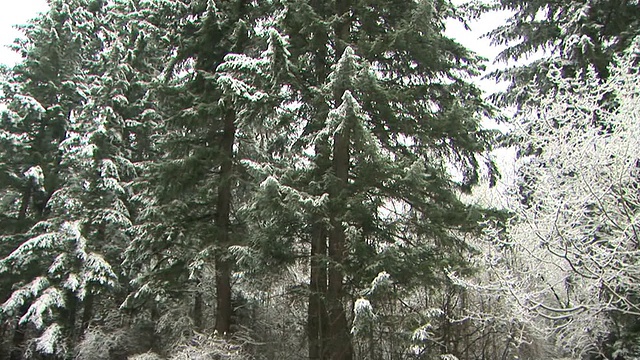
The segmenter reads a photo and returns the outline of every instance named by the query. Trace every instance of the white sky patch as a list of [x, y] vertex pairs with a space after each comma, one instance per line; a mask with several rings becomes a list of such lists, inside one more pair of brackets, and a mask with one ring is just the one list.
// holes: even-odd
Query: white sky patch
[[[508, 11], [497, 11], [484, 14], [475, 20], [468, 22], [470, 30], [465, 29], [464, 24], [458, 21], [451, 20], [446, 23], [446, 28], [445, 35], [453, 38], [461, 44], [479, 55], [488, 59], [486, 73], [490, 72], [500, 68], [504, 68], [505, 64], [494, 64], [495, 57], [506, 47], [491, 45], [491, 40], [483, 36], [500, 25], [505, 23], [510, 15]], [[504, 90], [506, 89], [507, 84], [496, 84], [496, 82], [490, 79], [476, 79], [475, 82], [482, 90], [489, 94]], [[458, 1], [455, 3], [461, 3], [465, 1]]]
[[48, 7], [46, 0], [0, 0], [0, 63], [11, 66], [20, 61], [20, 55], [7, 48], [15, 39], [23, 36], [18, 30], [14, 28], [14, 25], [27, 23], [30, 19], [34, 18], [38, 13], [46, 11]]

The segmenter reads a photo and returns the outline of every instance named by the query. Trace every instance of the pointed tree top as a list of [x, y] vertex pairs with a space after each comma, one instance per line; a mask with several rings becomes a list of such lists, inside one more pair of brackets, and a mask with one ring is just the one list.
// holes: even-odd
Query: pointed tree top
[[344, 91], [350, 89], [354, 89], [356, 81], [355, 80], [359, 66], [359, 58], [351, 47], [347, 46], [345, 49], [341, 57], [338, 61], [332, 68], [332, 72], [329, 76], [329, 86], [333, 91], [336, 98], [341, 97]]

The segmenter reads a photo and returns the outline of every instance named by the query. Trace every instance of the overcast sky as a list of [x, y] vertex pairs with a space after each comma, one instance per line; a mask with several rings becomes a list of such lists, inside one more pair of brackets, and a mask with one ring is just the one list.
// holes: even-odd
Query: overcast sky
[[8, 45], [12, 43], [15, 38], [20, 36], [20, 32], [12, 27], [16, 24], [24, 24], [38, 13], [46, 10], [47, 6], [46, 0], [0, 0], [0, 63], [12, 65], [19, 61], [20, 57], [15, 53], [6, 47]]

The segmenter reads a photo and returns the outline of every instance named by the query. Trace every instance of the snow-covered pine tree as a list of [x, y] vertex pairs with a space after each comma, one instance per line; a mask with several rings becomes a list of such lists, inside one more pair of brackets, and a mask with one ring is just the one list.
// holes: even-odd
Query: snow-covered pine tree
[[[153, 20], [137, 11], [135, 2], [109, 2], [81, 1], [75, 2], [55, 1], [50, 4], [51, 10], [26, 28], [27, 41], [20, 48], [26, 59], [14, 69], [5, 94], [10, 101], [5, 117], [5, 129], [13, 123], [37, 129], [32, 139], [27, 131], [21, 144], [26, 144], [24, 153], [32, 158], [18, 159], [17, 167], [32, 164], [25, 177], [42, 198], [39, 210], [22, 201], [16, 218], [32, 215], [31, 227], [25, 227], [15, 234], [20, 239], [3, 254], [2, 271], [14, 274], [16, 290], [1, 307], [8, 320], [20, 318], [20, 324], [49, 327], [35, 343], [36, 352], [73, 356], [75, 345], [97, 312], [113, 312], [114, 293], [123, 252], [128, 243], [133, 207], [130, 184], [138, 169], [133, 162], [149, 156], [148, 124], [141, 124], [152, 111], [146, 87], [156, 73], [158, 48], [166, 53], [167, 45], [157, 40], [144, 38]], [[34, 103], [28, 107], [20, 106], [26, 97]], [[33, 113], [37, 103], [43, 108], [39, 113]], [[54, 131], [56, 137], [43, 138]], [[17, 327], [16, 335], [25, 333]]]
[[[6, 95], [13, 103], [3, 123], [2, 167], [8, 169], [2, 203], [15, 229], [6, 229], [3, 270], [14, 271], [12, 284], [1, 284], [8, 300], [2, 310], [16, 310], [29, 324], [28, 338], [37, 333], [32, 326], [52, 324], [35, 343], [42, 352], [54, 352], [66, 345], [70, 357], [75, 342], [92, 311], [87, 295], [115, 285], [122, 242], [126, 242], [132, 217], [136, 217], [135, 235], [127, 250], [125, 265], [135, 287], [125, 303], [153, 311], [190, 308], [191, 320], [202, 320], [216, 291], [216, 330], [221, 333], [231, 330], [231, 280], [234, 258], [246, 253], [259, 254], [266, 265], [311, 255], [308, 328], [310, 358], [345, 359], [364, 355], [363, 347], [353, 348], [350, 309], [358, 296], [366, 296], [355, 310], [370, 309], [377, 321], [367, 340], [370, 351], [406, 352], [411, 344], [406, 331], [424, 328], [424, 314], [399, 300], [409, 293], [418, 304], [447, 280], [446, 271], [465, 269], [463, 235], [476, 230], [481, 212], [460, 203], [456, 192], [468, 189], [479, 178], [480, 154], [488, 148], [491, 136], [477, 125], [482, 115], [492, 112], [467, 78], [477, 71], [477, 58], [442, 34], [444, 17], [452, 11], [451, 5], [422, 1], [399, 5], [389, 1], [353, 1], [329, 3], [321, 1], [258, 2], [238, 1], [73, 1], [52, 1], [53, 15], [61, 25], [55, 32], [33, 25], [34, 45], [25, 47], [25, 69], [54, 69], [49, 77], [10, 74]], [[393, 306], [383, 312], [370, 282], [386, 272], [388, 282], [399, 291], [385, 301]], [[41, 131], [57, 134], [51, 146], [42, 149], [32, 147]], [[61, 46], [53, 36], [74, 34], [72, 46]], [[206, 286], [212, 263], [215, 268], [215, 290]], [[446, 344], [432, 354], [447, 353]], [[37, 56], [49, 49], [56, 56]], [[244, 174], [257, 176], [244, 183]], [[18, 272], [27, 263], [30, 271]], [[30, 88], [29, 81], [42, 81]]]
[[[201, 330], [210, 326], [205, 316], [210, 309], [204, 303], [215, 302], [215, 330], [221, 335], [233, 331], [231, 320], [233, 312], [231, 283], [235, 260], [228, 248], [242, 242], [243, 225], [235, 213], [236, 200], [243, 192], [237, 169], [237, 154], [252, 144], [241, 140], [249, 139], [254, 120], [243, 106], [244, 102], [259, 100], [260, 95], [245, 97], [246, 93], [237, 88], [242, 83], [228, 74], [235, 69], [218, 70], [228, 54], [254, 54], [264, 49], [265, 37], [255, 37], [259, 28], [258, 19], [266, 17], [270, 3], [259, 4], [242, 1], [197, 1], [189, 4], [177, 31], [180, 43], [165, 74], [166, 80], [157, 90], [160, 98], [159, 117], [155, 146], [163, 154], [148, 164], [149, 173], [144, 179], [149, 206], [141, 214], [138, 235], [128, 250], [128, 261], [142, 269], [135, 281], [138, 290], [130, 296], [130, 302], [149, 294], [155, 296], [160, 292], [191, 307], [189, 313], [194, 328]], [[189, 284], [189, 293], [185, 292], [185, 284]]]
[[[21, 151], [3, 162], [13, 162], [7, 173], [11, 178], [22, 181], [22, 185], [16, 188], [9, 186], [4, 189], [6, 212], [23, 223], [10, 234], [5, 234], [4, 240], [11, 244], [2, 255], [1, 266], [2, 273], [11, 274], [13, 292], [3, 296], [2, 313], [4, 322], [14, 322], [14, 345], [21, 345], [27, 331], [37, 337], [29, 350], [63, 356], [77, 339], [76, 316], [91, 284], [102, 286], [114, 286], [115, 275], [107, 262], [95, 252], [85, 236], [82, 222], [83, 210], [80, 198], [85, 190], [85, 179], [75, 171], [84, 166], [88, 156], [86, 137], [77, 133], [87, 103], [92, 71], [90, 55], [100, 50], [100, 42], [95, 36], [96, 24], [93, 13], [87, 10], [86, 2], [51, 1], [49, 11], [23, 28], [27, 39], [15, 46], [25, 59], [13, 68], [4, 92], [8, 108], [3, 115], [3, 129], [21, 136]], [[11, 200], [10, 196], [20, 193], [19, 199]], [[13, 150], [2, 155], [10, 155]]]
[[[94, 241], [94, 249], [104, 255], [120, 279], [119, 286], [109, 293], [95, 298], [86, 299], [94, 308], [92, 312], [84, 311], [82, 323], [83, 331], [91, 318], [107, 319], [120, 314], [129, 316], [132, 326], [153, 320], [148, 312], [133, 308], [121, 313], [118, 309], [132, 289], [130, 282], [137, 274], [131, 264], [124, 264], [126, 249], [131, 245], [134, 221], [146, 206], [145, 197], [140, 190], [140, 176], [148, 170], [147, 163], [156, 156], [158, 149], [154, 147], [152, 137], [157, 125], [157, 99], [153, 90], [167, 64], [175, 38], [172, 29], [181, 13], [179, 3], [125, 1], [103, 2], [100, 8], [102, 31], [99, 35], [103, 43], [102, 51], [93, 60], [99, 67], [99, 77], [94, 78], [91, 84], [91, 103], [86, 106], [87, 115], [85, 123], [89, 125], [83, 132], [92, 147], [93, 159], [85, 168], [78, 171], [91, 187], [84, 197], [83, 205], [87, 214], [86, 235]], [[112, 323], [105, 321], [95, 324], [110, 336], [112, 332], [129, 331], [128, 327], [120, 328]], [[120, 340], [117, 351], [126, 353], [135, 349], [145, 349], [145, 342], [125, 344]], [[142, 338], [150, 334], [136, 334]], [[151, 347], [158, 346], [151, 341]]]
[[[446, 279], [446, 270], [464, 270], [465, 234], [477, 230], [482, 211], [460, 203], [457, 192], [468, 189], [478, 180], [482, 153], [489, 148], [491, 135], [479, 126], [481, 116], [491, 114], [491, 107], [481, 100], [479, 90], [468, 82], [470, 75], [477, 73], [478, 59], [463, 47], [442, 35], [444, 18], [454, 10], [449, 3], [422, 1], [399, 4], [388, 1], [350, 1], [330, 2], [297, 0], [282, 4], [282, 16], [275, 18], [290, 42], [291, 76], [279, 86], [287, 96], [271, 115], [288, 135], [276, 137], [279, 161], [255, 168], [264, 175], [259, 194], [263, 233], [269, 240], [261, 244], [304, 252], [310, 257], [310, 283], [307, 332], [310, 359], [349, 359], [366, 355], [353, 352], [349, 310], [356, 298], [380, 272], [386, 271], [402, 295], [421, 287], [434, 289]], [[415, 312], [401, 322], [396, 312], [379, 319], [383, 324], [371, 340], [377, 352], [394, 343], [393, 351], [409, 351], [410, 341], [400, 335], [421, 326], [420, 314]]]
[[527, 64], [496, 71], [492, 76], [510, 82], [510, 88], [498, 97], [501, 101], [511, 103], [526, 100], [531, 90], [526, 86], [535, 83], [539, 86], [535, 91], [547, 89], [554, 84], [547, 81], [546, 73], [553, 66], [561, 69], [563, 75], [571, 77], [583, 72], [590, 66], [594, 66], [599, 77], [605, 79], [608, 75], [608, 67], [614, 55], [619, 55], [631, 46], [634, 38], [640, 34], [640, 18], [637, 1], [621, 0], [612, 1], [602, 0], [575, 0], [550, 3], [546, 1], [520, 1], [498, 0], [486, 9], [506, 10], [513, 13], [506, 24], [499, 26], [488, 34], [494, 44], [508, 46], [500, 54], [496, 60], [505, 62], [525, 59], [529, 56], [540, 53], [541, 58]]

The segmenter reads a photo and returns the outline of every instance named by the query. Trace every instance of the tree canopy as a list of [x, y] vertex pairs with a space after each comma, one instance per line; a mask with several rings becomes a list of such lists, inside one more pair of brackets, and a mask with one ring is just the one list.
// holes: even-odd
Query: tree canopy
[[[541, 60], [492, 74], [512, 81], [504, 97], [492, 104], [472, 81], [483, 71], [483, 59], [445, 34], [448, 19], [467, 20], [468, 11], [450, 1], [322, 0], [253, 1], [239, 0], [49, 0], [49, 10], [21, 27], [25, 37], [13, 44], [24, 60], [1, 71], [0, 153], [0, 359], [184, 359], [188, 358], [353, 360], [358, 359], [557, 359], [570, 356], [586, 359], [628, 359], [638, 357], [637, 231], [638, 23], [633, 1], [601, 1], [556, 3], [499, 1], [483, 8], [513, 11], [510, 20], [487, 35], [507, 47], [498, 60], [519, 60], [537, 50], [548, 51]], [[492, 152], [505, 135], [517, 149], [516, 173], [505, 208], [474, 200], [500, 177]], [[518, 106], [508, 134], [487, 127], [505, 104]]]

